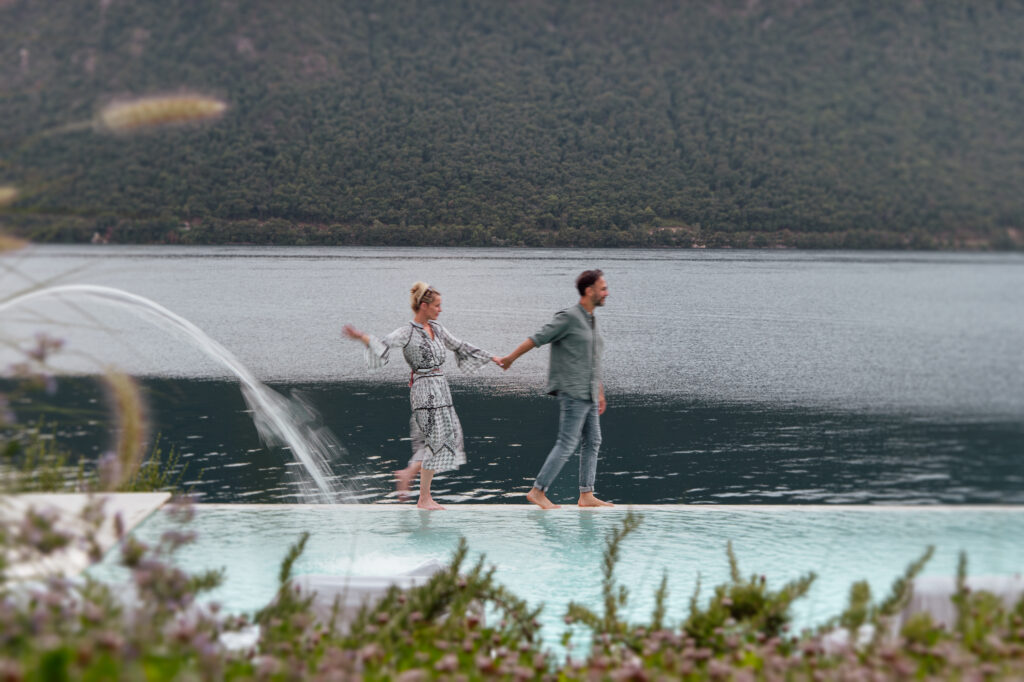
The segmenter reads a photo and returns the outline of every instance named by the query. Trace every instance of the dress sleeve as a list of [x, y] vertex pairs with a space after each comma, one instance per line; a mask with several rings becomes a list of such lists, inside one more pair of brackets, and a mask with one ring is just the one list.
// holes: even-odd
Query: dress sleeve
[[369, 334], [369, 341], [364, 351], [364, 357], [367, 367], [372, 370], [380, 368], [388, 364], [391, 349], [397, 347], [403, 347], [408, 343], [411, 332], [411, 325], [405, 325], [382, 338]]
[[452, 335], [442, 325], [434, 323], [432, 326], [438, 338], [446, 348], [454, 352], [458, 368], [467, 371], [473, 371], [488, 364], [491, 360], [492, 354], [460, 340]]
[[543, 327], [540, 331], [529, 337], [537, 347], [556, 341], [564, 337], [571, 323], [571, 314], [566, 310], [561, 310], [555, 314], [552, 320]]

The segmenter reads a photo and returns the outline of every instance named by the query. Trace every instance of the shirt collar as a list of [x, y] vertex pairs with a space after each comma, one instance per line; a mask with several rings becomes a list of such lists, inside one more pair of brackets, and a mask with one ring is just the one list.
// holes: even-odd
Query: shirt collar
[[588, 312], [586, 309], [581, 303], [577, 302], [577, 306], [585, 316], [593, 317], [595, 313], [591, 312]]

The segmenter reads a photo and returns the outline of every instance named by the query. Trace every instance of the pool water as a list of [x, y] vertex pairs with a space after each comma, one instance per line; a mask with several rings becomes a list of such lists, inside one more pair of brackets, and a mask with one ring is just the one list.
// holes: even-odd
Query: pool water
[[[765, 575], [771, 588], [814, 570], [818, 577], [808, 594], [793, 607], [795, 628], [819, 625], [844, 609], [851, 582], [867, 578], [877, 601], [885, 596], [895, 578], [930, 545], [937, 547], [924, 575], [954, 575], [959, 551], [967, 551], [970, 575], [1017, 574], [1024, 570], [1024, 507], [736, 506], [665, 506], [633, 507], [643, 518], [640, 528], [625, 540], [615, 575], [629, 590], [629, 603], [623, 613], [630, 621], [647, 622], [663, 572], [667, 572], [669, 589], [668, 622], [674, 625], [685, 619], [689, 601], [699, 577], [704, 598], [729, 577], [726, 544], [731, 540], [743, 575]], [[447, 562], [461, 535], [467, 539], [473, 560], [482, 553], [496, 569], [496, 579], [532, 605], [542, 604], [543, 641], [553, 645], [565, 629], [562, 618], [570, 600], [601, 609], [601, 559], [607, 533], [619, 524], [627, 508], [584, 510], [570, 508], [547, 512], [524, 506], [454, 505], [444, 512], [424, 512], [407, 505], [199, 505], [190, 527], [199, 537], [175, 557], [178, 564], [192, 571], [224, 567], [225, 583], [209, 596], [231, 613], [254, 612], [274, 596], [279, 566], [288, 549], [305, 530], [311, 537], [293, 572], [355, 576], [388, 575], [407, 571], [430, 559]], [[133, 532], [142, 542], [155, 542], [164, 531], [178, 527], [167, 513], [157, 512]], [[89, 571], [94, 578], [113, 581], [125, 579], [116, 550]]]

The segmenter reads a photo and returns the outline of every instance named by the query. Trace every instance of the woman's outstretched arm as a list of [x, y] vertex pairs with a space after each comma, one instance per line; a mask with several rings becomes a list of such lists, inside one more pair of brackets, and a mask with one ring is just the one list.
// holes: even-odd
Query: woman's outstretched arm
[[362, 332], [350, 325], [344, 325], [342, 329], [343, 336], [362, 342], [365, 346], [364, 358], [369, 369], [378, 369], [388, 364], [390, 349], [396, 347], [402, 347], [408, 343], [411, 329], [411, 325], [404, 325], [382, 339], [372, 335]]
[[342, 331], [345, 336], [352, 339], [361, 341], [365, 345], [369, 345], [370, 336], [358, 330], [351, 325], [346, 324], [343, 327]]

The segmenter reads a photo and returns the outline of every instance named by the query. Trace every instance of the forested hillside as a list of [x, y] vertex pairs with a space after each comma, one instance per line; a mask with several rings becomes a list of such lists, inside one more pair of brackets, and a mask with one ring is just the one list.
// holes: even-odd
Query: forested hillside
[[[20, 197], [0, 218], [7, 227], [39, 240], [83, 241], [94, 237], [127, 242], [607, 245], [674, 245], [1020, 248], [1024, 243], [1024, 1], [904, 0], [878, 3], [801, 0], [674, 1], [462, 0], [208, 0], [0, 0], [0, 184], [17, 187]], [[82, 125], [112, 98], [184, 91], [212, 95], [229, 104], [222, 119], [205, 125], [119, 135]]]

